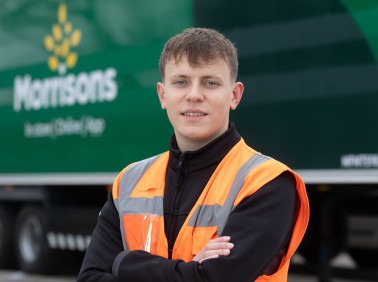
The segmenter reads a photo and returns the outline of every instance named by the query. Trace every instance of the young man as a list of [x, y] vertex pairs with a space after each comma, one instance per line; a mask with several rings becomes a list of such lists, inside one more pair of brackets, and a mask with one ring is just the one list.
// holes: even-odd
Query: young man
[[114, 181], [113, 190], [101, 212], [77, 281], [273, 281], [286, 281], [290, 259], [300, 243], [307, 226], [309, 211], [305, 187], [301, 179], [285, 165], [258, 153], [246, 145], [236, 130], [235, 125], [229, 122], [229, 111], [237, 108], [243, 93], [243, 83], [236, 82], [238, 65], [236, 49], [233, 44], [222, 35], [214, 30], [201, 28], [191, 28], [167, 41], [161, 56], [160, 67], [162, 82], [157, 83], [157, 91], [162, 108], [167, 110], [168, 117], [174, 129], [169, 145], [169, 152], [130, 165], [123, 170]]

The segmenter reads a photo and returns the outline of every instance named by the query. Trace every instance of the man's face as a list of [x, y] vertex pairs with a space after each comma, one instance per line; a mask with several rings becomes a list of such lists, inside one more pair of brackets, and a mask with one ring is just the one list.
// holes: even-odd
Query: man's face
[[181, 151], [196, 150], [207, 144], [225, 132], [228, 127], [230, 108], [235, 109], [241, 98], [243, 91], [243, 85], [239, 82], [232, 82], [230, 76], [230, 70], [227, 64], [224, 60], [220, 59], [211, 64], [205, 64], [194, 67], [190, 65], [185, 57], [178, 63], [171, 59], [166, 65], [164, 83], [158, 83], [157, 89], [162, 108], [167, 110], [168, 117], [175, 131], [176, 138]]

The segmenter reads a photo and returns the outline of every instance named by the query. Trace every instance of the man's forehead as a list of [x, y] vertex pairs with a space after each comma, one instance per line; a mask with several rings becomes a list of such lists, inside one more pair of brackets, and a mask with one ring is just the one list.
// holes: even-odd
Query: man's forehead
[[205, 62], [203, 61], [193, 64], [195, 63], [191, 63], [186, 59], [188, 58], [183, 58], [177, 61], [173, 58], [167, 62], [166, 67], [166, 71], [173, 71], [175, 72], [180, 70], [182, 71], [194, 69], [197, 71], [210, 71], [208, 72], [215, 74], [213, 75], [219, 74], [225, 71], [230, 72], [229, 66], [227, 64], [224, 60], [220, 58], [209, 62]]
[[174, 57], [172, 56], [167, 62], [167, 64], [179, 65], [180, 64], [187, 64], [194, 68], [199, 68], [204, 66], [208, 66], [215, 65], [219, 63], [226, 63], [226, 62], [223, 58], [219, 57], [215, 57], [214, 59], [209, 60], [203, 59], [200, 57], [196, 58], [196, 60], [189, 60], [188, 57], [189, 56], [183, 55], [178, 57]]

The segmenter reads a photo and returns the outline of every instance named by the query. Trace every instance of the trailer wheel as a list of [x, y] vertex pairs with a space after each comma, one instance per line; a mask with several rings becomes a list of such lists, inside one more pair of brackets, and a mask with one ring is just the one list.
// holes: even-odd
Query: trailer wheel
[[6, 268], [15, 266], [15, 258], [13, 244], [13, 236], [15, 212], [14, 210], [2, 205], [0, 207], [0, 268]]
[[17, 260], [21, 269], [24, 271], [32, 273], [49, 273], [54, 271], [55, 261], [55, 252], [51, 249], [49, 247], [47, 242], [46, 233], [47, 218], [41, 207], [35, 206], [26, 206], [19, 214], [16, 224], [16, 252]]

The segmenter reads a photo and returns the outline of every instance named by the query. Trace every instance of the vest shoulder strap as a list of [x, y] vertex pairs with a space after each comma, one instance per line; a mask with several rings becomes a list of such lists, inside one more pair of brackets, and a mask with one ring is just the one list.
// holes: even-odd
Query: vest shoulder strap
[[163, 154], [157, 155], [144, 160], [133, 163], [128, 166], [121, 171], [116, 178], [113, 184], [113, 200], [118, 211], [119, 209], [118, 199], [121, 195], [124, 196], [129, 197], [134, 189], [141, 178], [145, 173], [153, 164], [156, 160], [160, 158]]

